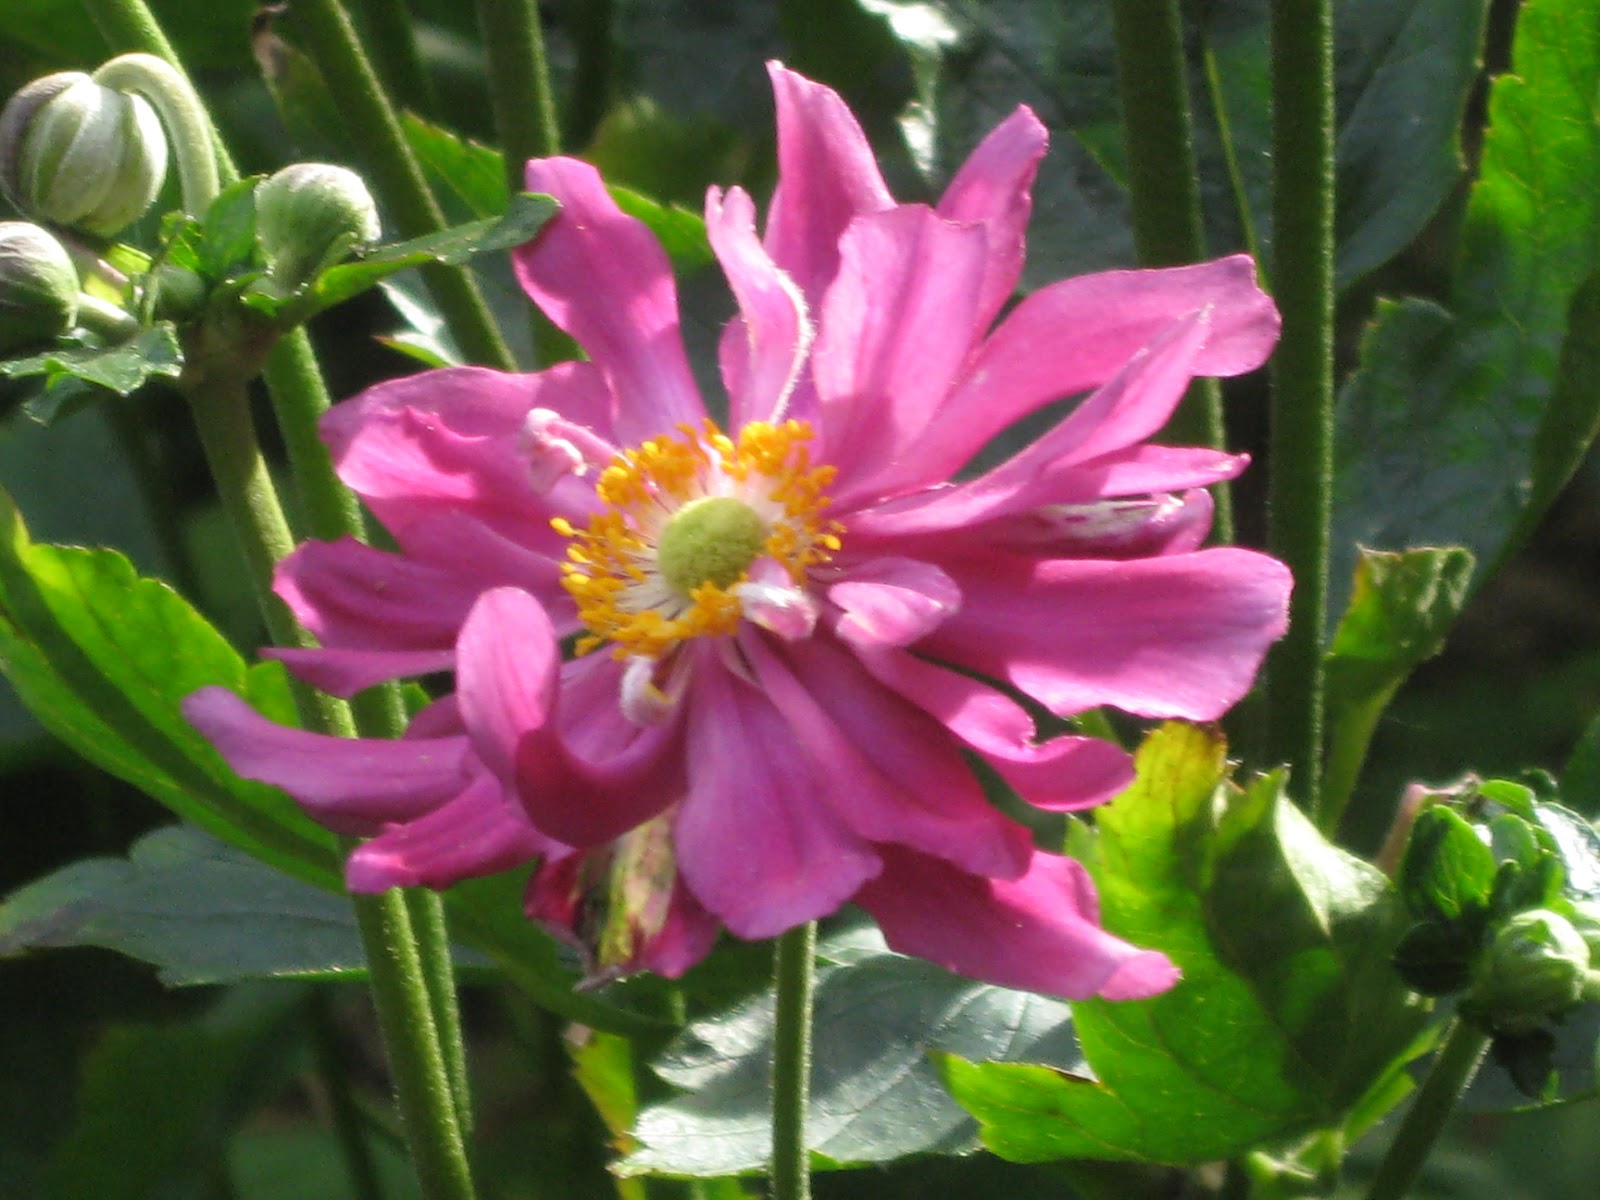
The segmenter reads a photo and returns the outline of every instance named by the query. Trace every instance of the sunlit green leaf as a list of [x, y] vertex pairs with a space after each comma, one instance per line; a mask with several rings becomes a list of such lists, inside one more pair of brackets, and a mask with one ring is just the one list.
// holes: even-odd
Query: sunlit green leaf
[[1266, 777], [1242, 792], [1226, 784], [1225, 750], [1218, 736], [1194, 727], [1167, 725], [1151, 736], [1137, 755], [1138, 780], [1098, 815], [1099, 847], [1095, 870], [1106, 927], [1136, 943], [1165, 951], [1185, 972], [1180, 985], [1162, 996], [1139, 1002], [1084, 1001], [1073, 1006], [1078, 1036], [1095, 1078], [1041, 1067], [945, 1060], [946, 1077], [957, 1099], [980, 1119], [986, 1146], [1017, 1161], [1084, 1158], [1192, 1164], [1223, 1158], [1316, 1128], [1337, 1127], [1362, 1098], [1386, 1087], [1402, 1066], [1423, 1016], [1419, 1002], [1395, 980], [1387, 961], [1404, 922], [1395, 895], [1382, 875], [1324, 841], [1282, 793], [1281, 777]]
[[95, 389], [104, 389], [126, 397], [153, 377], [175, 378], [181, 373], [183, 361], [174, 329], [169, 322], [158, 322], [124, 343], [107, 347], [82, 347], [54, 350], [27, 358], [0, 363], [0, 377], [18, 378], [43, 377], [46, 389], [42, 395], [28, 401], [26, 407], [31, 416], [46, 423], [79, 407], [96, 394]]

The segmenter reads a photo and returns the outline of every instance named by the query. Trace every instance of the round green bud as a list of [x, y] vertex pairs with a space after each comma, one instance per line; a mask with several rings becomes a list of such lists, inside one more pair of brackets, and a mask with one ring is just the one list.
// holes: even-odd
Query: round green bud
[[663, 580], [685, 597], [706, 582], [725, 589], [739, 580], [760, 553], [769, 534], [765, 524], [749, 506], [735, 497], [707, 497], [688, 503], [672, 517], [658, 539], [657, 564]]
[[167, 167], [168, 145], [158, 117], [144, 98], [107, 88], [81, 72], [62, 72], [38, 79], [15, 94], [0, 114], [0, 188], [20, 211], [35, 219], [100, 236], [114, 236], [146, 212], [160, 191]]
[[359, 249], [382, 236], [376, 206], [362, 178], [351, 170], [330, 164], [300, 163], [284, 168], [262, 183], [255, 192], [257, 238], [268, 265], [268, 277], [281, 291], [292, 292]]
[[1495, 1033], [1525, 1035], [1534, 1032], [1547, 1020], [1581, 1003], [1590, 987], [1590, 952], [1583, 937], [1565, 917], [1546, 909], [1534, 909], [1512, 916], [1499, 928], [1473, 969], [1473, 983], [1462, 1001], [1462, 1008]]
[[67, 251], [53, 235], [38, 226], [21, 221], [0, 221], [0, 355], [55, 338], [70, 329], [76, 319], [80, 286], [78, 276]]

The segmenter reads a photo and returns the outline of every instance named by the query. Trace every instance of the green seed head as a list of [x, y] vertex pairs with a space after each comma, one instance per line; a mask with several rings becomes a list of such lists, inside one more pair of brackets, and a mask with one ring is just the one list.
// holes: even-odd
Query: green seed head
[[725, 589], [739, 580], [762, 550], [769, 533], [764, 522], [746, 503], [733, 497], [709, 497], [686, 504], [668, 523], [658, 542], [657, 565], [664, 580], [685, 597], [701, 584], [708, 583]]

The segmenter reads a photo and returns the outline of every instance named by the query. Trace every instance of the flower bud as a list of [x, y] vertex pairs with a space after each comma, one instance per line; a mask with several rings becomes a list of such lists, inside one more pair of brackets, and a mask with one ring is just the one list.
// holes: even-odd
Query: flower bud
[[0, 354], [9, 354], [24, 347], [52, 339], [70, 329], [76, 318], [80, 285], [74, 266], [64, 247], [48, 231], [27, 222], [0, 221]]
[[1474, 969], [1474, 983], [1463, 999], [1461, 1008], [1497, 1034], [1526, 1035], [1538, 1029], [1546, 1019], [1559, 1015], [1583, 1000], [1591, 989], [1590, 951], [1583, 938], [1567, 919], [1547, 909], [1533, 909], [1513, 916], [1500, 927]]
[[361, 177], [346, 168], [327, 164], [301, 163], [282, 169], [259, 186], [255, 195], [258, 240], [268, 265], [269, 278], [280, 290], [291, 293], [358, 248], [377, 240], [381, 233], [376, 206]]
[[0, 188], [18, 209], [33, 218], [100, 236], [113, 236], [144, 214], [158, 195], [166, 172], [168, 147], [160, 122], [151, 106], [141, 97], [116, 91], [79, 72], [62, 72], [38, 79], [15, 94], [0, 114]]

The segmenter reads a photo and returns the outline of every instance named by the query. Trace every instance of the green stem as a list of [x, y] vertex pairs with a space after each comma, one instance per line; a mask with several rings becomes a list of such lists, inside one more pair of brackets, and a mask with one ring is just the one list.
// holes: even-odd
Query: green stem
[[[1140, 264], [1150, 268], [1198, 262], [1205, 256], [1203, 221], [1193, 147], [1191, 117], [1182, 42], [1182, 20], [1177, 0], [1113, 0], [1112, 12], [1135, 244]], [[1162, 436], [1176, 443], [1224, 448], [1225, 437], [1220, 386], [1212, 379], [1195, 379]], [[1225, 483], [1214, 487], [1216, 507], [1212, 537], [1224, 543], [1232, 539], [1231, 497]]]
[[816, 926], [813, 921], [782, 934], [777, 941], [775, 959], [776, 1002], [772, 1083], [772, 1139], [771, 1200], [810, 1200], [809, 1163], [805, 1135], [809, 1096]]
[[[413, 239], [445, 228], [444, 216], [427, 185], [422, 169], [405, 139], [397, 115], [376, 76], [346, 12], [336, 0], [297, 0], [292, 12], [356, 141], [367, 148], [367, 165], [376, 188], [404, 237]], [[505, 371], [516, 366], [476, 283], [464, 269], [435, 263], [418, 268], [458, 344], [470, 359]]]
[[208, 114], [185, 74], [165, 59], [149, 53], [137, 52], [114, 57], [95, 71], [92, 77], [108, 89], [139, 94], [151, 103], [161, 119], [177, 163], [185, 209], [192, 215], [203, 216], [220, 189], [214, 133]]
[[[489, 86], [495, 127], [509, 190], [514, 194], [524, 190], [524, 164], [530, 159], [552, 156], [560, 152], [560, 133], [536, 0], [477, 0], [479, 27], [487, 53]], [[540, 364], [576, 357], [575, 345], [536, 308], [529, 307], [532, 341]]]
[[311, 1012], [312, 1046], [317, 1075], [322, 1082], [335, 1138], [341, 1150], [356, 1200], [382, 1200], [383, 1195], [371, 1149], [366, 1136], [359, 1106], [356, 1102], [337, 1030], [334, 1024], [325, 988], [312, 997]]
[[1241, 168], [1216, 56], [1207, 29], [1201, 28], [1201, 52], [1208, 96], [1222, 151], [1231, 194], [1234, 202], [1245, 250], [1255, 262], [1264, 287], [1270, 286], [1260, 248], [1253, 211]]
[[98, 334], [112, 342], [125, 341], [137, 333], [140, 327], [136, 318], [119, 306], [86, 293], [79, 293], [77, 307], [77, 324]]
[[464, 1133], [470, 1132], [473, 1122], [465, 1043], [447, 924], [441, 896], [430, 888], [409, 888], [403, 893], [431, 1006], [458, 1121]]
[[1449, 1114], [1474, 1075], [1489, 1044], [1488, 1036], [1472, 1025], [1457, 1018], [1452, 1024], [1412, 1105], [1401, 1124], [1367, 1192], [1366, 1200], [1402, 1200], [1408, 1193]]
[[1269, 718], [1268, 751], [1270, 758], [1291, 764], [1300, 801], [1313, 814], [1320, 808], [1323, 704], [1322, 640], [1326, 613], [1332, 473], [1333, 340], [1334, 130], [1331, 0], [1272, 0], [1270, 29], [1273, 112], [1273, 207], [1276, 298], [1282, 317], [1282, 333], [1275, 356], [1270, 416], [1268, 549], [1287, 564], [1295, 576], [1288, 633], [1268, 658], [1265, 676]]
[[[265, 361], [263, 373], [294, 477], [309, 536], [331, 541], [347, 535], [360, 537], [365, 529], [357, 498], [343, 486], [334, 471], [327, 447], [319, 435], [318, 422], [331, 403], [312, 345], [303, 330], [298, 329], [275, 345]], [[398, 736], [399, 728], [382, 736]]]
[[360, 8], [364, 18], [363, 26], [372, 57], [390, 93], [405, 98], [411, 110], [427, 117], [437, 111], [436, 93], [418, 49], [413, 22], [403, 0], [361, 0]]

